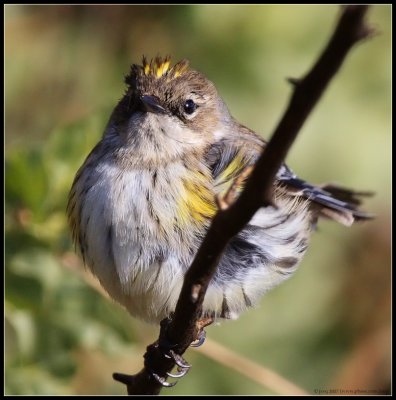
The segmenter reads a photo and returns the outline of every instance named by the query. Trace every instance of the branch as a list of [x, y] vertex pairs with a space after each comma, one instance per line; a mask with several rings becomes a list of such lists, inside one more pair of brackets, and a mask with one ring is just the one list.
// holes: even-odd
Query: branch
[[272, 370], [246, 358], [230, 349], [225, 347], [213, 340], [207, 339], [205, 342], [205, 346], [202, 346], [197, 350], [202, 354], [209, 358], [249, 379], [279, 395], [308, 395], [311, 394], [307, 392], [293, 383], [289, 381]]
[[162, 321], [159, 340], [148, 347], [145, 356], [145, 367], [136, 375], [113, 374], [113, 378], [127, 385], [128, 394], [158, 394], [163, 387], [150, 375], [148, 364], [166, 381], [166, 372], [170, 372], [175, 365], [174, 361], [163, 356], [158, 344], [162, 340], [177, 344], [173, 349], [176, 354], [182, 355], [196, 338], [197, 330], [196, 324], [201, 314], [204, 297], [222, 254], [229, 240], [243, 229], [259, 208], [273, 205], [272, 194], [275, 177], [300, 129], [333, 77], [337, 72], [351, 48], [358, 42], [370, 36], [374, 31], [364, 23], [364, 17], [368, 9], [368, 5], [350, 5], [344, 7], [332, 37], [320, 57], [307, 75], [301, 79], [290, 79], [294, 89], [290, 102], [271, 139], [257, 162], [246, 184], [245, 188], [237, 200], [228, 207], [222, 207], [215, 216], [190, 268], [186, 274], [175, 312], [170, 323]]

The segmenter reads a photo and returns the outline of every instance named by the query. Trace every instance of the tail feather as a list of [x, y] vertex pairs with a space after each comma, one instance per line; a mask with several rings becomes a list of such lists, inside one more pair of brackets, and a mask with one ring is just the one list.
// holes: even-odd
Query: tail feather
[[344, 225], [350, 226], [354, 221], [365, 220], [374, 218], [374, 215], [361, 210], [357, 207], [362, 204], [361, 197], [373, 196], [373, 192], [354, 191], [334, 184], [330, 184], [319, 186], [314, 186], [294, 176], [286, 178], [280, 179], [281, 182], [286, 184], [292, 191], [295, 195], [299, 195], [308, 199], [319, 206], [319, 215], [325, 217], [332, 219]]
[[352, 205], [357, 206], [361, 205], [362, 203], [361, 197], [372, 197], [375, 193], [371, 191], [357, 191], [342, 187], [335, 184], [329, 183], [331, 184], [322, 185], [321, 188], [325, 191], [329, 193], [334, 197], [342, 201], [348, 202]]

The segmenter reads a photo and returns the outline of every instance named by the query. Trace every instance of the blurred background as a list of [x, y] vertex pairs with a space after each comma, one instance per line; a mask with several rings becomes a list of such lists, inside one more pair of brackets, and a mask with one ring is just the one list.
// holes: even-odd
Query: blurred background
[[[285, 107], [292, 91], [285, 77], [301, 77], [312, 64], [330, 36], [339, 11], [337, 6], [228, 5], [166, 6], [37, 6], [5, 5], [5, 201], [5, 394], [125, 394], [124, 386], [111, 380], [112, 371], [135, 373], [142, 367], [144, 348], [157, 337], [158, 327], [148, 325], [131, 317], [119, 306], [106, 298], [94, 278], [84, 270], [70, 240], [65, 213], [68, 191], [77, 170], [102, 133], [110, 113], [124, 90], [123, 78], [132, 63], [139, 63], [143, 55], [171, 54], [174, 61], [185, 58], [214, 82], [235, 117], [268, 139]], [[209, 342], [200, 350], [189, 350], [185, 358], [194, 365], [192, 371], [173, 389], [163, 390], [162, 394], [277, 394], [283, 390], [269, 387], [250, 371], [251, 379], [234, 370], [235, 363], [220, 354], [214, 341], [236, 353], [239, 357], [269, 368], [310, 393], [329, 390], [358, 390], [384, 393], [390, 391], [390, 296], [391, 90], [391, 7], [372, 6], [367, 18], [380, 34], [354, 48], [302, 130], [286, 161], [297, 174], [314, 183], [335, 182], [358, 189], [376, 191], [375, 197], [368, 199], [364, 208], [378, 215], [374, 221], [348, 228], [322, 220], [298, 272], [289, 280], [266, 295], [259, 306], [235, 321], [207, 328]]]

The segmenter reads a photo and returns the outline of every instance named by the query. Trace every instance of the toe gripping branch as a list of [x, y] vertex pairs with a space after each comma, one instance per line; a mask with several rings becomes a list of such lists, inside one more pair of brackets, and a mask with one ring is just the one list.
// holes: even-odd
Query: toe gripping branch
[[[178, 345], [177, 343], [172, 343], [168, 335], [168, 329], [172, 319], [169, 317], [161, 321], [161, 327], [159, 341], [154, 345], [157, 351], [160, 351], [163, 357], [171, 361], [168, 365], [176, 364], [177, 368], [177, 373], [172, 373], [167, 371], [162, 368], [157, 368], [150, 356], [150, 351], [147, 352], [145, 356], [145, 366], [150, 373], [153, 379], [155, 379], [162, 387], [172, 387], [176, 385], [178, 381], [172, 382], [167, 382], [167, 377], [177, 378], [181, 378], [188, 372], [191, 367], [191, 365], [187, 363], [181, 355], [175, 352]], [[158, 372], [162, 370], [162, 373]]]
[[[178, 381], [172, 382], [167, 382], [167, 377], [178, 378], [185, 376], [191, 367], [182, 356], [175, 351], [178, 345], [177, 343], [172, 343], [169, 338], [168, 333], [168, 328], [171, 322], [171, 318], [169, 317], [161, 321], [161, 330], [159, 340], [156, 344], [156, 349], [160, 351], [164, 358], [172, 361], [177, 367], [177, 373], [172, 373], [167, 371], [163, 374], [157, 373], [158, 370], [151, 361], [149, 354], [151, 352], [147, 352], [145, 358], [145, 366], [148, 370], [153, 378], [163, 387], [172, 387], [176, 385]], [[197, 335], [197, 340], [192, 343], [190, 347], [199, 347], [204, 343], [206, 336], [206, 332], [202, 329], [200, 329]]]
[[[150, 383], [151, 378], [161, 387], [172, 387], [176, 385], [177, 381], [173, 382], [167, 382], [167, 378], [181, 378], [188, 372], [191, 367], [178, 352], [180, 352], [180, 345], [171, 341], [168, 334], [169, 326], [172, 320], [170, 316], [161, 322], [160, 336], [158, 341], [148, 346], [144, 358], [144, 369], [136, 375], [128, 375], [120, 373], [114, 373], [113, 378], [127, 386], [128, 394], [158, 394]], [[200, 320], [197, 324], [197, 331], [196, 340], [189, 345], [192, 347], [199, 347], [204, 343], [206, 334], [203, 328], [212, 322], [209, 322]], [[177, 372], [173, 373], [169, 372], [176, 366]]]

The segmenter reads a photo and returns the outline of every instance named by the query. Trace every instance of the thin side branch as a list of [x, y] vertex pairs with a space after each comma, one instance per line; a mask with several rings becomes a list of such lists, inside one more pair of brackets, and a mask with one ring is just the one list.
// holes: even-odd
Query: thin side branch
[[[364, 17], [368, 9], [368, 5], [350, 5], [344, 7], [333, 35], [319, 58], [307, 75], [301, 79], [288, 79], [293, 85], [294, 91], [288, 106], [273, 135], [254, 168], [247, 182], [244, 190], [236, 201], [216, 214], [191, 266], [186, 275], [174, 315], [170, 325], [161, 324], [160, 338], [177, 344], [173, 349], [175, 353], [182, 355], [196, 338], [197, 330], [196, 323], [201, 315], [203, 300], [210, 281], [216, 270], [218, 262], [229, 240], [243, 229], [259, 208], [273, 204], [272, 193], [275, 177], [298, 133], [303, 124], [323, 93], [330, 81], [339, 69], [348, 53], [354, 45], [363, 39], [367, 38], [374, 32], [365, 24]], [[144, 368], [134, 376], [114, 374], [114, 378], [127, 385], [128, 394], [158, 394], [163, 387], [153, 378], [145, 363]], [[160, 377], [166, 380], [166, 372], [170, 372], [175, 365], [173, 361], [164, 357], [159, 348], [158, 341], [149, 346], [144, 357]]]
[[252, 361], [215, 341], [210, 339], [207, 339], [204, 346], [198, 349], [199, 352], [209, 358], [216, 361], [220, 364], [237, 372], [249, 379], [279, 395], [310, 395], [306, 391], [289, 381], [272, 370]]

